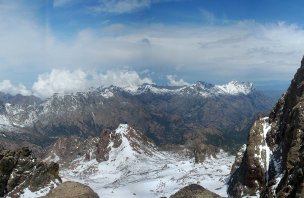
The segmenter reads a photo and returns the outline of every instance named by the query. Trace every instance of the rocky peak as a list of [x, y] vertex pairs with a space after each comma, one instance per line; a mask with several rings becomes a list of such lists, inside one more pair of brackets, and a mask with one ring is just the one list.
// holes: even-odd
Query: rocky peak
[[137, 154], [153, 155], [153, 153], [155, 146], [148, 138], [138, 131], [134, 129], [127, 124], [120, 124], [116, 130], [104, 130], [97, 145], [96, 159], [100, 162], [109, 160], [110, 155], [114, 150], [118, 150], [120, 155], [126, 155], [126, 157], [131, 157]]

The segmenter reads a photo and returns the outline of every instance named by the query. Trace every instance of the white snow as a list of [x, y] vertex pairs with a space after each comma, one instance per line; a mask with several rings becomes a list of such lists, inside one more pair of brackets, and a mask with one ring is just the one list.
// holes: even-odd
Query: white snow
[[267, 144], [266, 137], [271, 128], [270, 124], [268, 122], [268, 118], [266, 117], [259, 119], [263, 122], [262, 125], [263, 127], [261, 137], [262, 135], [262, 138], [260, 144], [255, 146], [255, 150], [258, 152], [255, 154], [254, 153], [254, 157], [258, 159], [261, 165], [265, 170], [267, 172], [269, 167], [270, 159], [272, 153], [270, 149]]
[[101, 96], [107, 99], [113, 97], [114, 95], [108, 88], [106, 89], [102, 92], [101, 91]]
[[0, 125], [11, 125], [11, 124], [8, 118], [6, 118], [8, 117], [4, 115], [0, 115]]
[[199, 95], [203, 97], [209, 97], [221, 95], [237, 95], [242, 94], [246, 95], [252, 92], [253, 88], [253, 87], [252, 83], [245, 83], [234, 81], [229, 82], [229, 83], [221, 85], [214, 85], [208, 84], [208, 86], [204, 83], [199, 82], [188, 86], [184, 86], [179, 88], [175, 88], [170, 89], [168, 88], [160, 87], [153, 85], [145, 84], [147, 85], [139, 86], [137, 89], [133, 88], [132, 90], [128, 89], [123, 89], [135, 95], [141, 94], [147, 92], [147, 91], [152, 92], [152, 93], [161, 95], [162, 94], [176, 94], [180, 95], [185, 94], [191, 94], [194, 90]]
[[270, 131], [271, 127], [267, 121], [267, 119], [264, 119], [263, 128], [263, 136], [264, 142], [263, 140], [263, 145], [262, 149], [265, 150], [265, 167], [267, 171], [268, 171], [270, 159], [271, 152], [267, 144], [266, 139], [267, 133]]
[[236, 81], [232, 81], [228, 83], [223, 85], [216, 85], [215, 87], [219, 88], [222, 91], [227, 94], [234, 95], [243, 94], [247, 95], [248, 94], [252, 91], [252, 87], [253, 87], [252, 83], [247, 84], [245, 83], [240, 83]]
[[[57, 185], [58, 187], [59, 181], [56, 180], [55, 182], [51, 182], [45, 187], [35, 192], [32, 192], [29, 188], [25, 188], [22, 193], [19, 194], [19, 197], [22, 198], [36, 198], [44, 196], [48, 194], [50, 190], [56, 187]], [[12, 198], [8, 196], [7, 196], [7, 198]]]

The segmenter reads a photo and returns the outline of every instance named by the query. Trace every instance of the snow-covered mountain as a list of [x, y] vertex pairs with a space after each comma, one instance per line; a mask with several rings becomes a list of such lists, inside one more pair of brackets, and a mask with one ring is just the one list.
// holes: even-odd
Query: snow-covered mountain
[[[130, 92], [130, 93], [139, 95], [144, 93], [149, 92], [156, 94], [166, 94], [187, 95], [199, 95], [203, 97], [212, 97], [222, 95], [239, 95], [243, 94], [245, 95], [250, 94], [253, 90], [254, 92], [254, 88], [252, 83], [248, 83], [233, 81], [223, 85], [215, 85], [198, 81], [200, 82], [186, 86], [176, 87], [160, 86], [149, 84], [145, 84], [135, 88], [129, 89], [130, 88], [125, 88], [125, 90]], [[114, 95], [113, 93], [112, 96]]]
[[162, 151], [152, 142], [148, 139], [140, 132], [125, 124], [120, 124], [116, 130], [104, 132], [100, 138], [96, 147], [92, 150], [88, 150], [86, 154], [80, 155], [67, 164], [63, 163], [65, 156], [52, 151], [46, 160], [51, 160], [57, 158], [57, 161], [62, 162], [60, 175], [64, 180], [77, 181], [88, 185], [102, 197], [148, 197], [155, 197], [168, 196], [173, 194], [184, 186], [194, 183], [198, 183], [213, 192], [225, 196], [227, 188], [226, 183], [234, 157], [222, 152], [218, 153], [216, 158], [210, 157], [203, 163], [199, 164], [195, 164], [193, 158], [190, 158], [185, 150], [174, 151]]
[[0, 101], [2, 101], [2, 111], [0, 117], [0, 125], [2, 128], [9, 127], [7, 128], [16, 127], [25, 127], [32, 126], [42, 115], [50, 113], [55, 113], [59, 114], [63, 111], [74, 111], [79, 110], [82, 106], [82, 102], [90, 98], [94, 97], [96, 98], [95, 102], [102, 104], [103, 100], [111, 98], [124, 92], [134, 95], [140, 95], [149, 93], [165, 95], [167, 94], [180, 95], [198, 95], [204, 97], [213, 97], [221, 95], [247, 95], [254, 91], [253, 85], [250, 83], [240, 83], [236, 81], [232, 81], [227, 84], [221, 85], [214, 85], [202, 82], [198, 82], [189, 86], [177, 87], [167, 87], [150, 84], [146, 84], [136, 87], [128, 87], [122, 88], [114, 86], [106, 87], [102, 87], [95, 89], [88, 90], [87, 92], [80, 92], [68, 94], [54, 94], [51, 98], [41, 101], [30, 95], [28, 100], [26, 96], [18, 95], [14, 97], [7, 94], [0, 94]]
[[208, 131], [209, 138], [214, 139], [222, 134], [230, 133], [228, 143], [234, 145], [230, 140], [239, 139], [245, 139], [247, 129], [257, 113], [264, 112], [272, 105], [272, 100], [254, 89], [251, 83], [239, 83], [234, 81], [224, 85], [216, 85], [200, 82], [187, 86], [178, 87], [160, 86], [148, 84], [130, 88], [122, 88], [113, 86], [91, 89], [86, 92], [80, 92], [69, 94], [55, 94], [51, 97], [42, 101], [34, 98], [27, 100], [23, 96], [22, 101], [28, 101], [23, 103], [6, 96], [5, 102], [0, 102], [0, 141], [3, 139], [14, 142], [28, 142], [41, 145], [49, 144], [59, 137], [74, 135], [82, 137], [96, 136], [104, 129], [117, 127], [119, 123], [128, 123], [145, 132], [147, 136], [151, 138], [158, 143], [181, 143], [185, 141], [184, 137], [185, 133], [192, 133], [194, 129]]

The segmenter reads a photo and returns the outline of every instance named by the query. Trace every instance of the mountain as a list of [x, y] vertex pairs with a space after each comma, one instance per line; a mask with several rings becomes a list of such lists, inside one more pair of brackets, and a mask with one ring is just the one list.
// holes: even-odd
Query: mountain
[[[253, 88], [252, 84], [233, 81], [225, 85], [216, 85], [200, 82], [187, 86], [177, 87], [161, 86], [146, 84], [136, 87], [121, 88], [113, 86], [91, 89], [86, 92], [79, 92], [71, 94], [55, 94], [51, 97], [41, 101], [32, 97], [17, 102], [9, 97], [5, 97], [0, 104], [0, 140], [19, 144], [30, 143], [45, 146], [50, 144], [60, 137], [77, 136], [81, 138], [96, 137], [102, 130], [115, 128], [121, 123], [127, 123], [142, 131], [157, 144], [184, 144], [191, 140], [191, 134], [198, 134], [202, 142], [229, 149], [245, 141], [249, 127], [259, 113], [268, 111], [272, 105], [272, 100]], [[28, 101], [21, 104], [21, 101]]]
[[[169, 196], [173, 194], [183, 187], [194, 183], [198, 183], [208, 190], [223, 196], [227, 196], [226, 192], [227, 188], [226, 182], [228, 179], [230, 170], [234, 157], [222, 151], [218, 152], [214, 157], [207, 157], [203, 163], [196, 164], [194, 158], [189, 156], [189, 152], [184, 146], [179, 149], [167, 151], [162, 150], [150, 140], [145, 137], [143, 133], [126, 124], [120, 124], [116, 129], [104, 131], [98, 139], [89, 139], [85, 143], [77, 140], [72, 136], [70, 140], [57, 140], [55, 144], [49, 147], [45, 160], [47, 162], [56, 160], [59, 164], [61, 169], [60, 176], [66, 181], [71, 181], [83, 183], [90, 187], [101, 197], [145, 197], [147, 198]], [[82, 152], [79, 153], [79, 147]], [[69, 155], [73, 155], [72, 159]]]
[[286, 93], [279, 100], [268, 117], [259, 118], [251, 128], [249, 135], [246, 149], [239, 167], [235, 170], [231, 177], [228, 192], [233, 197], [239, 197], [247, 195], [256, 195], [262, 197], [304, 197], [304, 176], [303, 172], [304, 162], [304, 108], [304, 59], [303, 57], [300, 68], [297, 71]]

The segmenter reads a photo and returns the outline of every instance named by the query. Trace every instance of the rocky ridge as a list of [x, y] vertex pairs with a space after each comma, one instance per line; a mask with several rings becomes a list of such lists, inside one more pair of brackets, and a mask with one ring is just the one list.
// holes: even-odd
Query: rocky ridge
[[247, 148], [245, 152], [240, 166], [233, 174], [230, 180], [230, 185], [228, 191], [231, 197], [240, 197], [246, 195], [256, 195], [262, 197], [304, 197], [304, 176], [303, 172], [304, 162], [303, 155], [304, 157], [304, 113], [304, 59], [303, 57], [300, 68], [297, 71], [287, 91], [278, 102], [273, 109], [268, 118], [261, 118], [255, 123], [250, 132], [248, 139]]

